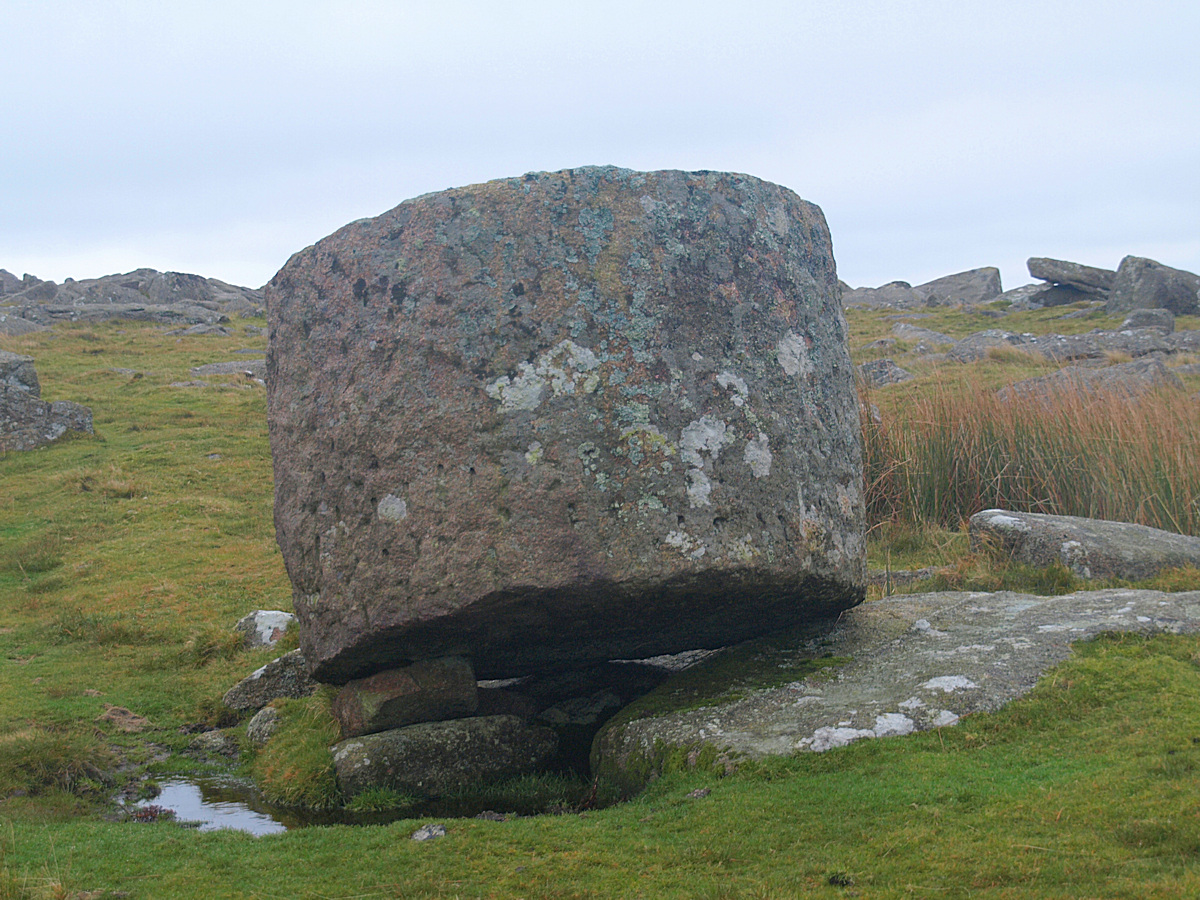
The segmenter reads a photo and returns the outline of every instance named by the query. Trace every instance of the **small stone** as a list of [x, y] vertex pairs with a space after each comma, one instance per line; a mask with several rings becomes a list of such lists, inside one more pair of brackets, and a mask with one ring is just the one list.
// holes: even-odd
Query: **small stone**
[[[235, 629], [245, 635], [245, 646], [249, 649], [274, 645], [285, 635], [289, 628], [295, 621], [295, 616], [283, 610], [255, 610], [242, 618], [235, 624]], [[221, 459], [220, 454], [209, 454], [209, 459]]]
[[423, 826], [412, 834], [411, 839], [415, 841], [426, 841], [446, 836], [446, 829], [444, 825], [436, 823]]
[[701, 799], [707, 797], [711, 793], [711, 789], [707, 788], [699, 788], [688, 793], [686, 796], [693, 799]]
[[214, 730], [195, 735], [189, 743], [189, 748], [200, 753], [234, 757], [239, 753], [238, 742], [224, 730]]
[[256, 745], [261, 745], [266, 743], [279, 727], [279, 712], [274, 706], [265, 706], [248, 721], [246, 733], [249, 740]]

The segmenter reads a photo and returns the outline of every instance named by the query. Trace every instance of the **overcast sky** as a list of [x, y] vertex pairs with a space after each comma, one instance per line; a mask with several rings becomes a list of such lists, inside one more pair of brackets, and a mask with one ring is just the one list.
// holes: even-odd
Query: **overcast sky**
[[51, 279], [94, 277], [144, 266], [197, 273], [255, 287], [267, 281], [290, 255], [353, 219], [377, 214], [414, 195], [496, 178], [587, 164], [739, 171], [780, 183], [821, 206], [831, 225], [839, 274], [855, 287], [902, 279], [914, 284], [970, 267], [999, 265], [1006, 288], [1029, 282], [1024, 259], [1047, 255], [1112, 268], [1129, 252], [1200, 273], [1200, 3], [1084, 0], [868, 0], [768, 2], [559, 2], [179, 0], [0, 0], [0, 267]]

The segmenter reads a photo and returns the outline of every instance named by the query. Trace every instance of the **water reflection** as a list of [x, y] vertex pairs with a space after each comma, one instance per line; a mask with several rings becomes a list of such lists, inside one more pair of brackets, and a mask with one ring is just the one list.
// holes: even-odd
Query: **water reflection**
[[160, 783], [161, 791], [156, 798], [138, 803], [139, 807], [155, 806], [173, 810], [177, 821], [191, 823], [198, 822], [200, 831], [224, 829], [242, 830], [256, 835], [276, 833], [287, 830], [288, 826], [281, 817], [265, 809], [255, 809], [250, 802], [251, 796], [241, 785], [216, 779], [191, 780], [172, 779]]
[[[328, 825], [381, 825], [403, 818], [432, 815], [451, 817], [469, 817], [478, 814], [482, 807], [477, 799], [431, 801], [399, 809], [374, 812], [354, 812], [346, 810], [318, 811], [275, 806], [263, 801], [250, 781], [226, 778], [176, 778], [160, 781], [161, 792], [155, 798], [137, 803], [137, 808], [160, 807], [174, 811], [177, 822], [199, 823], [199, 830], [235, 829], [258, 835], [277, 833], [295, 828]], [[528, 814], [542, 811], [533, 809], [523, 811]]]

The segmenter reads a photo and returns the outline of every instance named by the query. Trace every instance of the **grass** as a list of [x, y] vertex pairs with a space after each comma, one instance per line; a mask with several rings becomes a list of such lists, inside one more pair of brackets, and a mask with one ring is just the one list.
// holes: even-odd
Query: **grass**
[[448, 837], [420, 845], [407, 838], [425, 819], [367, 828], [314, 828], [258, 839], [231, 833], [200, 834], [169, 825], [107, 824], [81, 818], [47, 827], [22, 823], [12, 829], [3, 864], [15, 879], [44, 872], [51, 847], [70, 848], [70, 866], [57, 875], [69, 890], [115, 889], [153, 898], [228, 897], [844, 897], [848, 888], [866, 896], [1185, 898], [1200, 892], [1200, 819], [1193, 784], [1200, 760], [1200, 648], [1195, 638], [1116, 636], [1086, 644], [1027, 698], [995, 714], [971, 717], [955, 728], [905, 738], [860, 743], [825, 754], [772, 759], [724, 778], [679, 775], [663, 778], [633, 802], [598, 812], [498, 822], [447, 820]]
[[[664, 776], [633, 801], [606, 809], [501, 821], [447, 820], [448, 837], [421, 844], [407, 838], [426, 818], [368, 827], [320, 827], [257, 839], [241, 833], [198, 833], [175, 825], [105, 822], [109, 794], [131, 773], [194, 771], [182, 726], [235, 724], [219, 699], [229, 685], [269, 659], [273, 651], [243, 651], [231, 624], [254, 608], [290, 608], [290, 590], [273, 537], [264, 390], [171, 388], [195, 365], [231, 359], [234, 349], [265, 346], [261, 335], [174, 339], [145, 324], [113, 323], [0, 340], [0, 347], [35, 356], [45, 397], [92, 405], [97, 432], [30, 453], [0, 455], [0, 866], [0, 899], [127, 894], [133, 898], [218, 897], [894, 897], [1190, 897], [1200, 893], [1200, 812], [1193, 787], [1200, 749], [1200, 638], [1108, 638], [1083, 646], [1024, 700], [941, 732], [857, 744], [826, 754], [748, 764], [724, 778], [689, 771]], [[938, 492], [918, 485], [917, 469], [939, 458], [915, 446], [936, 415], [959, 414], [963, 429], [979, 419], [980, 401], [967, 382], [988, 388], [1050, 368], [1026, 355], [998, 354], [948, 375], [929, 365], [911, 383], [875, 393], [892, 462], [873, 459], [871, 558], [897, 568], [944, 567], [959, 586], [997, 574], [971, 555], [951, 495], [967, 510], [987, 495], [978, 486]], [[338, 802], [329, 773], [327, 695], [281, 704], [286, 736], [254, 760], [261, 783], [278, 799], [320, 806]], [[497, 810], [529, 798], [570, 811], [587, 805], [578, 781], [547, 776], [493, 788]], [[980, 328], [1088, 330], [1103, 320], [1055, 320], [1059, 312], [972, 322], [942, 309], [921, 324], [956, 336]], [[108, 704], [126, 707], [153, 723], [143, 734], [125, 734], [96, 719]], [[744, 672], [727, 660], [726, 680], [697, 687], [695, 698], [744, 690]], [[1169, 428], [1143, 414], [1121, 439], [1167, 441]], [[891, 330], [882, 315], [850, 316], [858, 343]], [[1187, 472], [1163, 468], [1161, 484], [1200, 496]], [[364, 811], [404, 808], [409, 798], [379, 794], [362, 800]], [[749, 662], [792, 680], [768, 645]], [[1195, 570], [1163, 575], [1163, 588], [1196, 587]], [[934, 496], [929, 516], [919, 504], [881, 506], [885, 498]], [[1036, 573], [1050, 591], [1061, 573]], [[1148, 410], [1160, 417], [1181, 413], [1170, 406]]]
[[954, 526], [981, 509], [994, 508], [1128, 521], [1186, 534], [1200, 535], [1200, 422], [1195, 401], [1182, 392], [1165, 390], [1133, 399], [1121, 395], [1063, 390], [1052, 397], [1024, 397], [1003, 401], [992, 391], [969, 382], [941, 385], [910, 396], [905, 404], [875, 418], [864, 413], [864, 457], [869, 522], [903, 521]]

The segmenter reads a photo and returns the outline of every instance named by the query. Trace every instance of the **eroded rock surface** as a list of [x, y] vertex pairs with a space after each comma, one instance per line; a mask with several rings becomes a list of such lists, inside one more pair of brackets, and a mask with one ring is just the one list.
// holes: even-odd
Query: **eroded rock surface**
[[271, 333], [268, 362], [269, 425], [275, 469], [277, 535], [294, 588], [302, 645], [318, 679], [338, 683], [424, 658], [464, 654], [484, 679], [730, 643], [772, 628], [831, 614], [860, 601], [863, 586], [861, 470], [856, 399], [828, 232], [821, 210], [779, 186], [741, 175], [584, 168], [508, 179], [416, 198], [374, 219], [357, 221], [293, 257], [266, 288]]
[[1048, 597], [1011, 593], [947, 592], [894, 597], [864, 604], [843, 614], [833, 625], [796, 635], [797, 658], [849, 657], [843, 667], [773, 689], [753, 691], [736, 701], [626, 721], [619, 717], [598, 736], [592, 754], [602, 775], [634, 790], [642, 786], [666, 751], [680, 750], [693, 759], [704, 759], [703, 748], [752, 758], [803, 751], [823, 751], [852, 741], [949, 726], [970, 713], [994, 710], [1029, 691], [1044, 672], [1067, 657], [1072, 643], [1108, 631], [1189, 633], [1200, 629], [1200, 592], [1170, 594], [1151, 591], [1114, 589]]
[[425, 722], [467, 717], [475, 713], [478, 706], [476, 680], [470, 664], [459, 656], [440, 659], [423, 660], [403, 668], [383, 671], [364, 679], [352, 681], [344, 686], [333, 702], [332, 713], [339, 723], [344, 738], [373, 733]]

